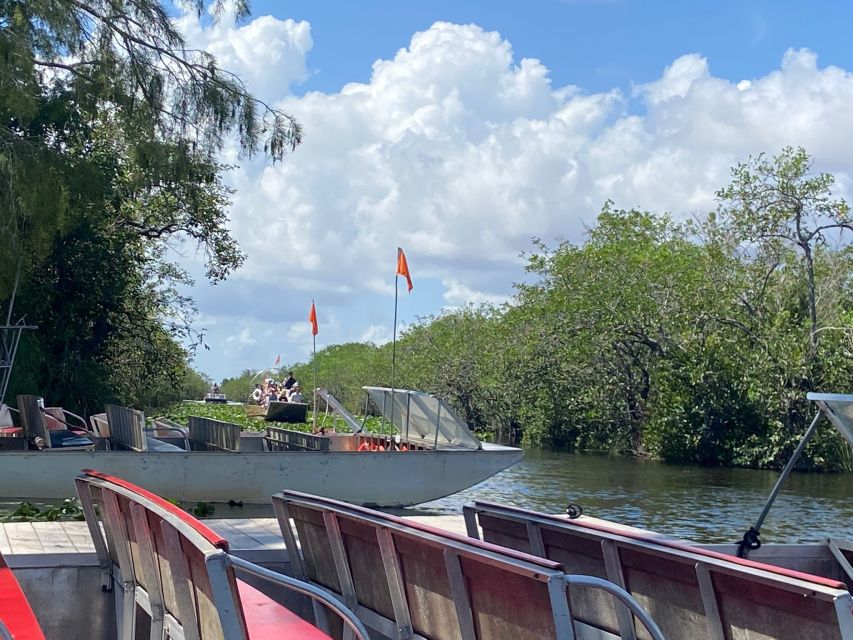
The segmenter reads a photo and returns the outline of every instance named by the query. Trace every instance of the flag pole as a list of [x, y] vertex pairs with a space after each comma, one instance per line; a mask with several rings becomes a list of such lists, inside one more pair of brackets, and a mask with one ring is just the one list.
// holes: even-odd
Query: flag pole
[[[392, 361], [391, 384], [391, 406], [390, 421], [392, 429], [394, 424], [393, 421], [395, 398], [395, 382], [396, 350], [397, 310], [398, 312], [398, 290], [399, 268], [395, 274], [395, 294], [394, 315], [392, 341]], [[398, 262], [399, 260], [399, 253], [401, 250], [398, 246]], [[388, 448], [390, 451], [390, 443]]]
[[[316, 344], [316, 334], [313, 330], [313, 322], [312, 324], [312, 333], [313, 353], [312, 357], [313, 371], [313, 421], [314, 430], [318, 429], [317, 420], [317, 386], [316, 382], [317, 378]], [[315, 310], [314, 299], [312, 299], [312, 310]]]

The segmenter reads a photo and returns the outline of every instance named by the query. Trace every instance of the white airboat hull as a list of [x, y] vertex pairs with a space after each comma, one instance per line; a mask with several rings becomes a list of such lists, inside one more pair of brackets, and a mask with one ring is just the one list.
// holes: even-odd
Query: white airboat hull
[[91, 468], [119, 476], [164, 497], [181, 501], [269, 503], [271, 494], [284, 489], [298, 490], [362, 505], [390, 507], [414, 505], [443, 497], [473, 486], [521, 460], [523, 450], [484, 443], [483, 449], [394, 452], [308, 451], [282, 452], [195, 452], [51, 451], [9, 451], [0, 453], [0, 496], [44, 501], [75, 495], [73, 480], [83, 468]]

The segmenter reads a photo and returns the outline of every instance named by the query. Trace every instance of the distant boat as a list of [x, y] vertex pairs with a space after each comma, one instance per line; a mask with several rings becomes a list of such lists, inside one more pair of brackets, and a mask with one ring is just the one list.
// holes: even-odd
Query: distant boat
[[[5, 498], [50, 499], [73, 495], [73, 478], [82, 468], [97, 468], [146, 485], [159, 494], [182, 501], [238, 501], [267, 504], [270, 494], [283, 489], [300, 490], [361, 505], [404, 506], [430, 501], [457, 492], [478, 483], [521, 460], [522, 449], [480, 442], [444, 401], [434, 395], [407, 390], [365, 387], [371, 400], [396, 427], [397, 435], [391, 436], [362, 432], [311, 434], [269, 426], [264, 432], [242, 432], [239, 425], [202, 417], [190, 417], [186, 426], [157, 418], [150, 427], [141, 411], [109, 405], [106, 413], [91, 417], [88, 429], [60, 418], [66, 429], [49, 429], [45, 411], [34, 396], [18, 396], [24, 437], [0, 437], [0, 490]], [[360, 430], [363, 425], [326, 392], [318, 390], [338, 419], [352, 431]], [[306, 412], [307, 404], [275, 403], [292, 406], [285, 410]], [[56, 436], [69, 432], [77, 437], [66, 439]], [[76, 446], [61, 446], [67, 441]]]
[[228, 401], [226, 395], [221, 393], [211, 393], [213, 392], [205, 394], [204, 399], [204, 403], [227, 404]]

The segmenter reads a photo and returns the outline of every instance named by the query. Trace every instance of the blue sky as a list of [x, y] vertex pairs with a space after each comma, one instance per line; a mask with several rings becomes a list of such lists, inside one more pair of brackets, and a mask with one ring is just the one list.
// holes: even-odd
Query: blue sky
[[253, 13], [310, 21], [315, 45], [308, 64], [316, 74], [297, 90], [335, 91], [348, 81], [368, 81], [373, 60], [392, 57], [415, 32], [426, 29], [436, 21], [476, 24], [501, 33], [521, 56], [538, 58], [548, 64], [554, 85], [577, 84], [593, 92], [650, 80], [674, 59], [685, 53], [700, 52], [711, 60], [715, 75], [735, 80], [762, 75], [776, 67], [786, 49], [805, 47], [818, 52], [823, 63], [849, 67], [853, 56], [853, 47], [849, 47], [849, 26], [853, 17], [853, 4], [835, 1], [765, 1], [545, 0], [512, 1], [508, 0], [373, 0], [366, 2], [315, 2], [304, 0], [254, 0]]
[[[228, 178], [237, 191], [231, 213], [232, 228], [250, 259], [227, 283], [212, 288], [200, 279], [193, 289], [210, 350], [197, 353], [196, 367], [216, 378], [271, 365], [278, 353], [285, 363], [304, 360], [311, 351], [306, 312], [315, 297], [320, 318], [318, 345], [354, 340], [386, 341], [391, 335], [395, 247], [405, 247], [416, 289], [399, 297], [403, 324], [450, 307], [506, 300], [524, 274], [521, 253], [530, 249], [530, 237], [579, 241], [604, 201], [687, 216], [714, 208], [713, 192], [727, 182], [729, 167], [753, 154], [802, 144], [814, 155], [818, 167], [834, 171], [845, 194], [853, 174], [853, 154], [844, 142], [853, 132], [852, 52], [847, 31], [853, 7], [835, 2], [669, 2], [602, 0], [327, 2], [254, 0], [252, 18], [246, 24], [214, 26], [186, 15], [179, 22], [192, 45], [210, 49], [222, 66], [239, 74], [253, 92], [296, 116], [305, 125], [306, 143], [280, 166], [236, 159], [232, 148], [222, 159], [240, 165]], [[189, 249], [185, 258], [194, 272], [201, 272]]]

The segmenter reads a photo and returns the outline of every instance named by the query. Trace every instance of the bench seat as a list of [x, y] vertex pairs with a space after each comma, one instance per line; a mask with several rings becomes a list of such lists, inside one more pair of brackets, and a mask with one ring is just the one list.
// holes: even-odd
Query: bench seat
[[0, 621], [8, 630], [15, 640], [44, 640], [45, 637], [33, 612], [17, 580], [0, 553]]
[[228, 541], [181, 508], [146, 490], [120, 478], [92, 470], [84, 470], [75, 482], [101, 567], [110, 575], [103, 585], [118, 589], [117, 626], [121, 638], [135, 638], [137, 610], [141, 609], [150, 616], [151, 637], [168, 636], [194, 638], [198, 640], [243, 640], [281, 637], [311, 640], [330, 640], [327, 634], [238, 577], [238, 571], [321, 601], [329, 610], [346, 619], [359, 639], [367, 640], [368, 634], [358, 619], [341, 603], [315, 587], [258, 566], [230, 555]]
[[302, 640], [331, 640], [329, 636], [307, 621], [245, 582], [238, 579], [237, 586], [248, 632], [249, 638], [271, 638], [275, 637], [292, 638], [298, 638]]

